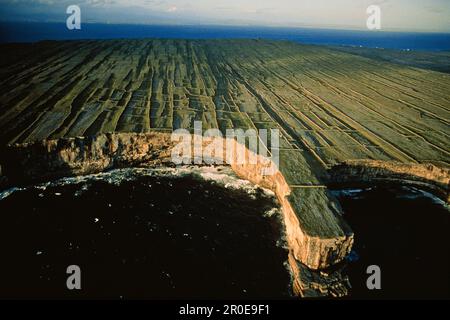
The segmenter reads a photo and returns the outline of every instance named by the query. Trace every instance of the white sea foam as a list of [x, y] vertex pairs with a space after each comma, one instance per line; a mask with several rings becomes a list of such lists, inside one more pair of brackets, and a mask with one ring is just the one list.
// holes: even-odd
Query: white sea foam
[[1, 192], [0, 193], [0, 201], [6, 198], [12, 194], [17, 191], [22, 190], [22, 188], [12, 187], [14, 188], [10, 188], [5, 190]]
[[[272, 191], [251, 183], [250, 181], [238, 178], [234, 173], [231, 168], [224, 166], [203, 166], [199, 167], [193, 166], [185, 166], [177, 168], [134, 168], [116, 169], [110, 171], [81, 176], [60, 178], [54, 181], [39, 184], [29, 187], [41, 190], [46, 190], [49, 186], [53, 187], [64, 186], [74, 184], [84, 184], [81, 190], [77, 191], [76, 196], [77, 196], [88, 190], [90, 182], [95, 181], [103, 181], [113, 185], [120, 185], [122, 182], [134, 180], [138, 176], [184, 177], [183, 176], [193, 175], [207, 181], [213, 181], [228, 189], [235, 189], [243, 190], [252, 197], [256, 199], [257, 191], [262, 191], [268, 196], [276, 196]], [[11, 188], [0, 192], [0, 201], [19, 189], [21, 188]]]

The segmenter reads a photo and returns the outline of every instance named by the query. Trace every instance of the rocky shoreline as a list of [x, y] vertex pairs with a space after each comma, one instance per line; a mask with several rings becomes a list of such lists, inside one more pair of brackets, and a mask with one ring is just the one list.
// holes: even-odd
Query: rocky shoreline
[[[231, 164], [231, 168], [239, 177], [273, 191], [281, 204], [285, 226], [286, 239], [290, 250], [289, 263], [293, 276], [293, 288], [296, 295], [305, 297], [318, 296], [345, 296], [350, 286], [347, 278], [343, 277], [339, 271], [325, 271], [343, 260], [351, 250], [353, 243], [353, 234], [341, 216], [341, 210], [338, 201], [329, 195], [326, 189], [322, 191], [315, 189], [311, 196], [303, 189], [300, 197], [295, 195], [280, 170], [270, 177], [261, 174], [263, 168], [275, 165], [266, 159], [255, 164]], [[132, 133], [121, 133], [103, 134], [87, 138], [67, 138], [12, 145], [6, 147], [2, 152], [1, 164], [3, 179], [3, 187], [23, 185], [65, 177], [76, 176], [102, 172], [113, 169], [131, 167], [173, 167], [171, 160], [171, 151], [174, 145], [169, 134], [153, 132], [144, 134]], [[450, 171], [428, 164], [416, 164], [412, 165], [380, 161], [348, 161], [329, 169], [327, 185], [332, 186], [356, 183], [403, 182], [429, 186], [431, 190], [448, 201], [448, 188]], [[302, 215], [317, 214], [316, 225], [305, 225], [304, 221], [312, 221]], [[317, 208], [328, 207], [328, 211], [318, 212], [314, 206], [308, 211], [310, 203], [318, 203]], [[246, 149], [246, 157], [260, 157]], [[243, 147], [235, 143], [237, 147]]]
[[440, 167], [430, 163], [416, 164], [409, 164], [394, 162], [371, 160], [349, 160], [333, 167], [329, 170], [330, 176], [330, 180], [329, 185], [335, 187], [346, 185], [351, 185], [355, 186], [381, 184], [387, 183], [392, 184], [399, 184], [415, 186], [426, 189], [447, 203], [450, 203], [450, 168]]

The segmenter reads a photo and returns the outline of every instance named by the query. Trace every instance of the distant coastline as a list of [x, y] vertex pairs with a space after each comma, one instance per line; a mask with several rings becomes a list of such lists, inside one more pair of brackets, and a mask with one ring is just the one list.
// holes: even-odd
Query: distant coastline
[[450, 34], [442, 33], [394, 32], [376, 32], [349, 30], [269, 27], [221, 26], [208, 26], [202, 25], [196, 26], [140, 25], [108, 24], [86, 23], [82, 25], [82, 30], [71, 31], [67, 29], [64, 23], [18, 22], [0, 22], [0, 43], [23, 42], [35, 42], [45, 40], [109, 39], [136, 38], [181, 38], [185, 39], [246, 38], [256, 38], [278, 40], [287, 40], [309, 44], [339, 46], [352, 46], [359, 47], [422, 51], [450, 51]]

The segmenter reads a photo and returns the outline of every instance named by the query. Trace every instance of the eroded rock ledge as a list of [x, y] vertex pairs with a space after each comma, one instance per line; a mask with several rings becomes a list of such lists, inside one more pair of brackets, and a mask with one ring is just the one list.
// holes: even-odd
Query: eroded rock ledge
[[[339, 203], [328, 192], [326, 188], [291, 189], [282, 173], [277, 168], [273, 175], [262, 175], [262, 169], [275, 166], [270, 160], [255, 154], [233, 140], [234, 148], [242, 148], [247, 158], [254, 157], [258, 158], [257, 164], [250, 164], [248, 160], [245, 164], [229, 163], [234, 172], [240, 177], [274, 191], [282, 206], [288, 244], [290, 249], [289, 264], [292, 270], [294, 292], [300, 296], [346, 296], [349, 286], [348, 279], [342, 277], [339, 271], [327, 272], [326, 269], [342, 261], [351, 249], [353, 242], [353, 233], [342, 218]], [[90, 174], [112, 169], [125, 167], [174, 166], [170, 155], [174, 146], [170, 134], [153, 132], [144, 134], [132, 133], [123, 133], [103, 134], [93, 137], [66, 138], [11, 145], [2, 150], [1, 163], [3, 184], [16, 185], [45, 181], [62, 177]], [[332, 168], [329, 172], [329, 185], [359, 183], [372, 183], [380, 181], [411, 183], [425, 185], [448, 201], [449, 170], [427, 164], [419, 165], [377, 161], [348, 161]]]
[[[128, 133], [103, 134], [93, 137], [67, 138], [12, 145], [6, 147], [2, 154], [1, 165], [10, 185], [34, 183], [67, 176], [82, 175], [118, 168], [136, 166], [175, 166], [171, 160], [171, 153], [174, 146], [170, 134], [153, 132], [144, 134]], [[286, 230], [286, 235], [292, 256], [299, 262], [312, 270], [326, 268], [343, 260], [350, 250], [353, 242], [353, 234], [341, 217], [340, 207], [335, 199], [328, 196], [327, 192], [319, 188], [311, 192], [292, 192], [283, 175], [269, 159], [255, 154], [233, 140], [234, 148], [242, 148], [246, 158], [257, 157], [256, 165], [247, 160], [243, 165], [231, 160], [231, 168], [240, 177], [274, 191], [282, 206]], [[274, 175], [262, 175], [264, 168], [275, 168]], [[300, 274], [298, 269], [299, 263], [290, 263], [294, 274]], [[315, 225], [311, 222], [317, 218]], [[305, 204], [301, 205], [303, 199]]]
[[[271, 160], [255, 154], [232, 139], [235, 149], [240, 148], [247, 160], [255, 156], [258, 161], [240, 163], [236, 161], [228, 163], [238, 176], [260, 186], [274, 191], [281, 205], [285, 224], [285, 232], [290, 251], [289, 265], [292, 271], [294, 293], [301, 296], [346, 295], [348, 287], [344, 284], [348, 281], [335, 274], [325, 276], [319, 271], [315, 272], [307, 269], [323, 269], [341, 261], [348, 253], [353, 243], [353, 235], [340, 216], [340, 207], [333, 197], [328, 198], [327, 192], [322, 189], [316, 189], [300, 193], [292, 192], [283, 175]], [[112, 169], [127, 167], [149, 167], [174, 166], [171, 156], [175, 144], [171, 140], [170, 134], [153, 132], [144, 134], [128, 133], [103, 134], [93, 137], [67, 138], [11, 145], [2, 150], [1, 163], [4, 175], [11, 186], [23, 185], [65, 177], [90, 174]], [[272, 175], [263, 175], [263, 169], [275, 169]], [[315, 225], [310, 224], [317, 218]], [[223, 141], [223, 147], [229, 141]], [[222, 156], [226, 155], [225, 149]]]
[[330, 169], [330, 185], [337, 187], [344, 185], [372, 185], [378, 183], [393, 183], [409, 185], [415, 185], [428, 190], [446, 202], [450, 204], [450, 195], [449, 191], [450, 179], [450, 168], [442, 168], [429, 163], [419, 164], [408, 164], [396, 162], [392, 162], [371, 160], [350, 160], [335, 166]]

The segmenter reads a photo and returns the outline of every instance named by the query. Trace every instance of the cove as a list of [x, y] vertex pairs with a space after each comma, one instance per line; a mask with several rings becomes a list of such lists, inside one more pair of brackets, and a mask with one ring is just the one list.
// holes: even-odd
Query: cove
[[[414, 187], [410, 187], [394, 185], [385, 185], [359, 189], [347, 189], [335, 191], [343, 207], [345, 213], [344, 218], [351, 226], [355, 233], [355, 242], [345, 272], [349, 275], [352, 288], [349, 298], [418, 299], [446, 299], [450, 298], [449, 272], [450, 268], [449, 245], [447, 236], [450, 225], [450, 212], [448, 206], [442, 201], [428, 193]], [[381, 270], [381, 290], [368, 290], [366, 286], [366, 268], [370, 265], [378, 265]]]

